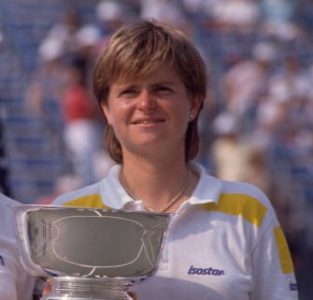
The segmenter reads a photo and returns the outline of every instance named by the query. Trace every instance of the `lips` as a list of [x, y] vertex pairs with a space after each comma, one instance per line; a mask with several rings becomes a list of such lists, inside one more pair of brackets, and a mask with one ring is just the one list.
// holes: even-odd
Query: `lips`
[[165, 119], [161, 118], [144, 118], [140, 119], [137, 119], [132, 122], [133, 125], [149, 125], [154, 124], [161, 123], [165, 122]]

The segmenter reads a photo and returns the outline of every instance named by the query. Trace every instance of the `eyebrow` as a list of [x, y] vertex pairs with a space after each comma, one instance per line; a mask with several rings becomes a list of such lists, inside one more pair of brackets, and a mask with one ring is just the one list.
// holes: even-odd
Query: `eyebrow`
[[172, 85], [176, 84], [172, 81], [160, 81], [158, 82], [157, 82], [153, 84], [152, 85], [152, 86], [165, 85]]
[[[123, 83], [119, 84], [117, 83], [115, 84], [117, 88], [117, 89], [121, 89], [128, 88], [136, 87], [140, 86], [140, 83], [136, 84], [138, 83]], [[172, 81], [160, 81], [156, 82], [148, 85], [151, 86], [168, 85], [172, 85], [176, 84]]]

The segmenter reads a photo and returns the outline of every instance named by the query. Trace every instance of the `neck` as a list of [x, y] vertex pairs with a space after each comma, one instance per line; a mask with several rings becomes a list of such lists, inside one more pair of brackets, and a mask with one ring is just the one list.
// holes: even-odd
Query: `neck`
[[184, 159], [173, 158], [173, 156], [169, 156], [173, 159], [168, 159], [158, 160], [154, 163], [153, 161], [147, 159], [127, 156], [128, 157], [124, 157], [124, 163], [122, 167], [120, 179], [125, 188], [132, 198], [138, 199], [142, 200], [145, 207], [156, 211], [160, 211], [164, 209], [170, 201], [178, 195], [179, 198], [175, 203], [182, 199], [185, 192], [185, 186], [187, 186], [191, 175], [185, 162]]

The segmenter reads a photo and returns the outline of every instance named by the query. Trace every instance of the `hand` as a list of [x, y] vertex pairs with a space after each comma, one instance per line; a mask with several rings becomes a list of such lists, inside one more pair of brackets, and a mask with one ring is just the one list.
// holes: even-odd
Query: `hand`
[[137, 295], [136, 294], [132, 292], [128, 292], [129, 298], [133, 300], [138, 300]]
[[43, 292], [43, 296], [47, 295], [51, 290], [51, 281], [50, 283], [49, 279], [47, 279], [45, 285]]

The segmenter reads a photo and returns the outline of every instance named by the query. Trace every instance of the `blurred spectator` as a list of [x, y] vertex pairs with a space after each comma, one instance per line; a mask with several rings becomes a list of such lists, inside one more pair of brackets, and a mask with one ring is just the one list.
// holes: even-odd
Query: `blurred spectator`
[[42, 42], [39, 48], [39, 53], [43, 60], [51, 60], [57, 57], [61, 54], [66, 57], [77, 51], [78, 44], [77, 37], [77, 33], [82, 25], [78, 12], [74, 10], [67, 10], [64, 14], [63, 18], [60, 22], [56, 22], [52, 27]]
[[299, 60], [295, 55], [286, 55], [282, 60], [282, 64], [271, 78], [269, 82], [269, 94], [273, 97], [282, 101], [295, 101], [297, 97], [302, 97], [309, 94], [311, 89], [312, 83], [307, 75], [308, 75], [301, 67]]
[[252, 0], [220, 0], [215, 2], [211, 4], [211, 13], [212, 17], [217, 25], [217, 27], [225, 31], [234, 30], [241, 32], [247, 32], [255, 29], [258, 23], [260, 16], [259, 6], [257, 2]]
[[78, 31], [76, 35], [78, 48], [77, 50], [77, 54], [74, 56], [80, 56], [84, 59], [86, 60], [86, 66], [90, 65], [90, 67], [92, 66], [97, 56], [97, 48], [99, 43], [101, 39], [101, 33], [100, 29], [96, 26], [91, 24], [86, 24], [81, 27]]
[[212, 146], [212, 154], [215, 164], [215, 172], [221, 179], [233, 181], [242, 181], [245, 176], [244, 174], [247, 167], [247, 158], [248, 148], [242, 141], [240, 136], [239, 125], [238, 119], [230, 113], [224, 112], [217, 116], [213, 125], [216, 136]]
[[242, 126], [249, 127], [251, 130], [251, 123], [254, 116], [254, 112], [261, 96], [265, 94], [267, 90], [267, 85], [272, 63], [275, 57], [275, 51], [271, 44], [264, 43], [255, 44], [251, 58], [243, 58], [233, 65], [223, 76], [223, 85], [226, 109], [233, 113], [239, 118], [244, 117], [241, 122], [244, 123], [246, 119], [248, 124], [242, 124]]
[[140, 17], [146, 19], [153, 19], [157, 20], [161, 22], [167, 23], [182, 29], [187, 28], [189, 22], [186, 18], [183, 8], [180, 1], [174, 0], [140, 0], [141, 6], [141, 10]]
[[224, 112], [218, 115], [213, 124], [216, 137], [213, 142], [212, 147], [212, 151], [211, 153], [215, 163], [215, 172], [221, 179], [233, 181], [243, 181], [252, 183], [256, 185], [266, 192], [269, 192], [266, 171], [264, 164], [262, 150], [251, 143], [240, 134], [240, 123], [238, 118], [228, 112]]
[[250, 134], [252, 140], [262, 148], [265, 149], [270, 146], [270, 144], [274, 135], [279, 132], [279, 127], [283, 124], [288, 121], [287, 110], [287, 106], [285, 102], [278, 100], [267, 95], [260, 98], [259, 106], [258, 106], [255, 117], [256, 127]]
[[269, 21], [279, 23], [284, 23], [293, 20], [295, 14], [296, 2], [292, 0], [261, 0], [261, 5], [266, 22], [267, 21]]
[[[57, 153], [64, 150], [64, 145], [62, 135], [63, 123], [63, 118], [60, 104], [60, 100], [68, 81], [68, 75], [66, 71], [67, 67], [62, 60], [62, 52], [55, 53], [51, 56], [46, 56], [41, 53], [39, 57], [39, 67], [28, 77], [30, 78], [25, 92], [25, 96], [27, 111], [31, 118], [38, 121], [40, 125], [39, 129], [42, 134], [49, 142], [45, 143], [42, 147], [50, 147], [50, 151]], [[65, 154], [63, 160], [66, 161]]]
[[64, 91], [62, 100], [62, 105], [65, 124], [64, 125], [64, 139], [73, 167], [74, 175], [78, 177], [81, 185], [89, 184], [98, 179], [95, 173], [95, 169], [97, 153], [103, 152], [103, 128], [100, 121], [100, 115], [99, 110], [96, 105], [96, 102], [90, 94], [89, 86], [87, 86], [84, 62], [78, 61], [73, 62], [68, 70], [69, 74], [69, 82]]
[[291, 0], [262, 0], [261, 5], [263, 17], [264, 18], [263, 23], [262, 30], [267, 34], [280, 40], [287, 41], [294, 40], [301, 32], [300, 27], [295, 23], [295, 19], [296, 9], [298, 4], [297, 1]]
[[100, 33], [100, 39], [98, 45], [98, 51], [104, 48], [103, 47], [107, 41], [107, 40], [115, 30], [123, 24], [127, 22], [134, 17], [133, 12], [125, 5], [121, 2], [117, 1], [105, 0], [101, 0], [98, 4], [95, 11], [96, 19], [96, 25]]
[[202, 18], [203, 16], [206, 20], [205, 22], [209, 29], [216, 30], [223, 32], [231, 32], [246, 33], [254, 31], [261, 20], [261, 15], [260, 6], [258, 1], [250, 0], [183, 0], [183, 4], [186, 11], [191, 15], [196, 15]]
[[67, 178], [71, 176], [76, 186], [89, 184], [105, 174], [107, 169], [112, 163], [108, 158], [103, 147], [103, 128], [99, 121], [100, 116], [94, 100], [90, 93], [89, 79], [94, 62], [97, 57], [99, 45], [105, 41], [113, 30], [125, 21], [126, 12], [122, 6], [112, 1], [103, 1], [98, 4], [95, 13], [99, 19], [93, 24], [85, 24], [80, 21], [80, 17], [75, 10], [66, 11], [63, 20], [54, 24], [39, 48], [39, 66], [32, 79], [27, 90], [27, 105], [32, 116], [41, 119], [42, 128], [46, 135], [50, 136], [50, 143], [62, 153], [65, 162], [63, 172]]
[[66, 67], [61, 61], [61, 53], [55, 54], [54, 57], [49, 57], [46, 61], [46, 57], [40, 57], [43, 59], [40, 63], [38, 69], [29, 77], [31, 77], [29, 85], [26, 91], [26, 96], [27, 104], [29, 111], [34, 117], [38, 117], [42, 116], [52, 109], [58, 111], [59, 101], [61, 95], [66, 85], [68, 79], [65, 71]]
[[[68, 61], [70, 61], [75, 54], [76, 57], [79, 46], [78, 33], [81, 28], [81, 23], [79, 15], [76, 11], [69, 10], [65, 12], [62, 20], [54, 24], [40, 44], [38, 52], [38, 68], [32, 76], [29, 86], [26, 92], [27, 102], [28, 107], [33, 116], [39, 117], [43, 115], [48, 118], [55, 118], [58, 111], [61, 117], [59, 102], [64, 89], [67, 84], [68, 79], [66, 71]], [[47, 126], [51, 126], [53, 122], [59, 123], [60, 117], [55, 120], [51, 120]]]

